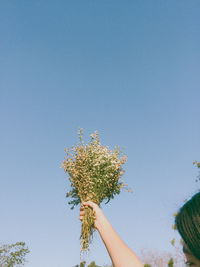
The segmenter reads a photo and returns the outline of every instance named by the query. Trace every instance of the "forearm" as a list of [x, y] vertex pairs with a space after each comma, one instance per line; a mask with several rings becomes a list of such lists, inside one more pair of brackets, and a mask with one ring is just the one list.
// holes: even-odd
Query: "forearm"
[[110, 256], [114, 267], [143, 267], [142, 263], [139, 259], [133, 252], [120, 238], [104, 215], [102, 215], [102, 217], [100, 221], [97, 226], [97, 228]]

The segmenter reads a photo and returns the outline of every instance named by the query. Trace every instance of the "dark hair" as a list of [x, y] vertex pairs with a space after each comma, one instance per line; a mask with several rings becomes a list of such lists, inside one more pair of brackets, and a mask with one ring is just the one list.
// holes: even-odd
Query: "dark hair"
[[200, 260], [200, 192], [196, 194], [190, 199], [190, 200], [186, 202], [180, 210], [177, 216], [176, 215], [175, 223], [178, 230], [183, 240], [191, 252], [196, 258]]

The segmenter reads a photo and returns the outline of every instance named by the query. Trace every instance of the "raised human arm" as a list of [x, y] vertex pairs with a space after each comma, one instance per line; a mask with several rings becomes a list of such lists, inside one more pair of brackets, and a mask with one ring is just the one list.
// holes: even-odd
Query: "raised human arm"
[[[92, 208], [95, 214], [95, 227], [98, 231], [106, 247], [111, 259], [114, 266], [115, 267], [143, 267], [142, 263], [132, 250], [123, 242], [119, 236], [115, 231], [110, 223], [101, 210], [98, 205], [90, 201], [82, 203], [84, 206], [88, 206]], [[84, 211], [83, 207], [81, 207], [80, 212], [80, 220], [82, 220], [84, 215]]]

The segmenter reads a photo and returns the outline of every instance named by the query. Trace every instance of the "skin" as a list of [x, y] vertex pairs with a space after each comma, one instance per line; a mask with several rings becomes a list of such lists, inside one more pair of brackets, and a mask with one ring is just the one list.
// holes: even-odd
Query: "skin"
[[199, 260], [194, 256], [193, 256], [191, 252], [185, 243], [184, 243], [183, 247], [183, 251], [185, 255], [187, 260], [186, 262], [186, 266], [200, 267], [200, 260]]
[[[115, 267], [143, 267], [143, 264], [130, 248], [121, 240], [117, 233], [116, 233], [98, 205], [90, 201], [82, 203], [80, 210], [80, 215], [79, 219], [82, 221], [84, 214], [84, 206], [88, 206], [92, 208], [94, 212], [95, 216], [95, 227], [98, 231], [104, 243], [111, 258], [112, 262]], [[187, 260], [186, 262], [186, 266], [200, 267], [200, 260], [199, 260], [194, 256], [193, 256], [191, 252], [185, 243], [184, 243], [183, 247], [183, 251], [185, 255]]]
[[143, 267], [143, 264], [130, 248], [122, 241], [109, 222], [98, 205], [90, 201], [89, 201], [87, 202], [82, 203], [82, 207], [80, 209], [80, 215], [79, 219], [82, 221], [84, 214], [84, 206], [88, 206], [92, 208], [94, 212], [95, 216], [95, 227], [98, 231], [106, 247], [112, 261], [114, 267]]

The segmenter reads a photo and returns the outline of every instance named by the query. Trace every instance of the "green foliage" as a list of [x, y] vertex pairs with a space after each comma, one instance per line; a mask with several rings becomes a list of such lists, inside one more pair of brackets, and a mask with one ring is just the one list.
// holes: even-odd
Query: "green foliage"
[[102, 267], [97, 265], [96, 265], [95, 261], [93, 261], [87, 266], [90, 267]]
[[175, 246], [175, 238], [171, 240], [171, 242], [172, 246]]
[[168, 267], [174, 267], [174, 262], [173, 258], [171, 258], [168, 263]]
[[84, 261], [80, 263], [80, 267], [85, 267], [86, 263], [85, 261]]
[[9, 245], [5, 244], [0, 246], [0, 266], [7, 267], [15, 267], [24, 265], [26, 261], [25, 262], [25, 258], [26, 254], [30, 252], [28, 248], [24, 242], [17, 242], [17, 243]]
[[[66, 153], [67, 157], [63, 161], [62, 165], [71, 183], [71, 190], [67, 192], [66, 197], [70, 197], [71, 199], [68, 203], [72, 209], [77, 205], [85, 201], [92, 201], [98, 205], [104, 200], [107, 200], [107, 204], [115, 195], [120, 193], [122, 188], [126, 190], [131, 191], [120, 179], [125, 172], [123, 166], [128, 158], [124, 154], [122, 156], [118, 146], [113, 150], [111, 150], [106, 146], [101, 145], [97, 131], [93, 134], [91, 134], [89, 142], [85, 145], [83, 142], [83, 132], [81, 128], [79, 131], [79, 142], [76, 146], [72, 146], [71, 152], [66, 148]], [[91, 208], [85, 207], [85, 214], [82, 222], [81, 239], [82, 250], [87, 250], [94, 231], [94, 215]]]
[[149, 264], [144, 264], [144, 267], [151, 267], [151, 265]]
[[193, 164], [197, 166], [199, 169], [200, 167], [200, 162], [194, 161]]
[[[200, 169], [200, 162], [194, 161], [193, 164], [194, 165], [198, 168]], [[196, 182], [200, 181], [200, 171], [199, 174], [196, 179]]]
[[[90, 267], [102, 267], [97, 265], [96, 265], [95, 261], [93, 261], [87, 266]], [[78, 266], [83, 267], [85, 267], [86, 263], [85, 261], [84, 261], [80, 263], [80, 265], [73, 266], [76, 267], [80, 267]], [[112, 267], [111, 265], [110, 267]]]

